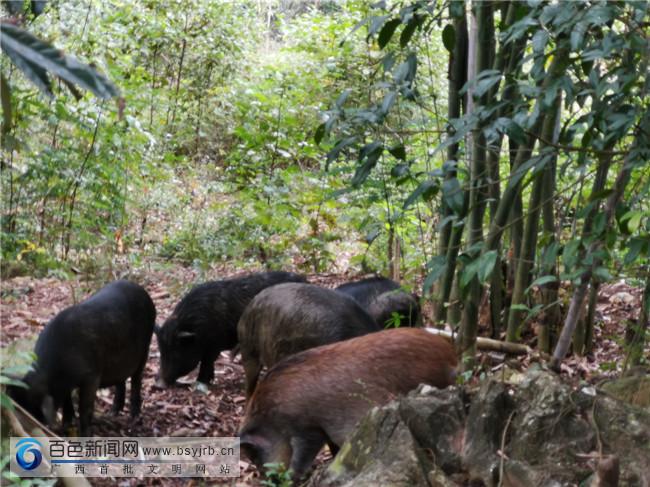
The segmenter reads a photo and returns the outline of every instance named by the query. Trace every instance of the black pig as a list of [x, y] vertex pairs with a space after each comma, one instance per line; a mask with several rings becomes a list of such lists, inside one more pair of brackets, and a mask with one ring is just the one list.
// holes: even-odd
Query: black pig
[[418, 296], [407, 292], [396, 282], [390, 279], [382, 277], [374, 277], [344, 284], [336, 288], [337, 291], [352, 297], [371, 315], [382, 328], [389, 326], [393, 323], [393, 315], [398, 314], [400, 326], [417, 326], [421, 325], [419, 300]]
[[341, 293], [309, 284], [297, 283], [287, 283], [268, 288], [261, 292], [253, 299], [244, 312], [238, 324], [238, 337], [246, 379], [246, 397], [249, 398], [254, 389], [263, 366], [271, 366], [283, 358], [300, 351], [381, 330], [374, 320], [365, 312], [355, 300]]
[[268, 287], [285, 282], [305, 282], [305, 277], [293, 273], [283, 272], [264, 272], [252, 274], [242, 277], [208, 282], [194, 287], [176, 306], [172, 314], [161, 328], [156, 329], [160, 352], [161, 369], [159, 375], [165, 384], [171, 385], [180, 377], [189, 373], [200, 363], [198, 381], [207, 384], [214, 378], [214, 363], [221, 351], [233, 349], [237, 344], [237, 324], [246, 306], [258, 293]]
[[74, 389], [79, 389], [79, 418], [81, 436], [90, 436], [96, 390], [101, 387], [116, 386], [112, 410], [115, 414], [122, 410], [125, 400], [125, 383], [127, 378], [131, 378], [130, 415], [135, 418], [141, 411], [141, 382], [154, 326], [156, 313], [154, 304], [145, 289], [134, 283], [122, 280], [111, 283], [82, 303], [66, 308], [47, 324], [38, 337], [34, 351], [37, 357], [34, 367], [22, 380], [29, 388], [12, 387], [9, 394], [38, 419], [53, 425], [58, 408], [62, 407], [64, 427], [70, 426], [75, 414], [71, 394]]

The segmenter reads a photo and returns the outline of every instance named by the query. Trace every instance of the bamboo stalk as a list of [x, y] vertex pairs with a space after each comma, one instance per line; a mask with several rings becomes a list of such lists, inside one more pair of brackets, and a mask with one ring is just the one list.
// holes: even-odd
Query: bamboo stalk
[[[534, 351], [529, 347], [527, 345], [501, 341], [493, 339], [481, 337], [476, 338], [477, 349], [495, 351], [515, 355], [522, 355], [529, 354]], [[425, 328], [426, 331], [432, 334], [441, 336], [453, 339], [455, 335], [451, 332], [435, 328]]]

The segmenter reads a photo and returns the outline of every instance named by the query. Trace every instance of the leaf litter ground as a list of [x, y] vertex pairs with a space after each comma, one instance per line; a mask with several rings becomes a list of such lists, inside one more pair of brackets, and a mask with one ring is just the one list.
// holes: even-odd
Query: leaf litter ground
[[[99, 436], [236, 436], [244, 410], [243, 371], [239, 357], [231, 358], [229, 353], [223, 352], [215, 364], [215, 379], [205, 394], [194, 390], [196, 371], [178, 382], [174, 388], [160, 389], [155, 384], [160, 361], [157, 343], [154, 337], [143, 381], [143, 411], [137, 422], [131, 423], [128, 414], [128, 393], [126, 409], [118, 416], [109, 415], [113, 392], [108, 389], [100, 390], [96, 403], [95, 422], [95, 434]], [[61, 310], [85, 298], [98, 284], [80, 279], [68, 281], [52, 278], [18, 277], [2, 281], [0, 305], [1, 329], [0, 342], [5, 360], [9, 361], [20, 351], [30, 351], [37, 335], [46, 323]], [[585, 357], [568, 358], [564, 367], [565, 374], [575, 379], [594, 380], [603, 374], [616, 374], [624, 360], [622, 344], [626, 323], [637, 318], [640, 307], [641, 290], [621, 281], [600, 287], [596, 314], [595, 345], [593, 352]], [[192, 284], [199, 281], [229, 277], [240, 274], [224, 268], [215, 269], [200, 278], [194, 270], [178, 266], [161, 270], [149, 270], [146, 275], [132, 277], [147, 289], [156, 305], [158, 324], [162, 323], [171, 313], [174, 306]], [[161, 479], [149, 478], [144, 480], [128, 479], [90, 479], [93, 485], [205, 485], [200, 479]], [[241, 477], [233, 481], [218, 481], [212, 478], [208, 484], [259, 485], [260, 480], [252, 466], [243, 459], [240, 463]], [[309, 275], [309, 281], [330, 288], [352, 279], [343, 274]], [[319, 456], [317, 464], [325, 463], [331, 456], [324, 450]], [[526, 368], [529, 358], [519, 358], [518, 368]], [[484, 330], [488, 325], [481, 322]], [[489, 313], [480, 313], [484, 318]], [[487, 364], [493, 360], [482, 360]]]

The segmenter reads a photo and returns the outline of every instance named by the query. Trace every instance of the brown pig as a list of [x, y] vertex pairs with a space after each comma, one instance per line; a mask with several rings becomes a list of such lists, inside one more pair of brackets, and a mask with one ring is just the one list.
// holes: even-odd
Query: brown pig
[[275, 365], [258, 385], [248, 403], [240, 432], [242, 451], [260, 470], [265, 463], [283, 463], [293, 471], [294, 480], [300, 479], [308, 469], [323, 445], [327, 443], [335, 454], [358, 422], [373, 406], [385, 404], [398, 395], [405, 394], [422, 383], [442, 388], [454, 383], [457, 363], [452, 345], [444, 338], [433, 335], [421, 329], [401, 328], [373, 333], [333, 344], [313, 348], [288, 357]]

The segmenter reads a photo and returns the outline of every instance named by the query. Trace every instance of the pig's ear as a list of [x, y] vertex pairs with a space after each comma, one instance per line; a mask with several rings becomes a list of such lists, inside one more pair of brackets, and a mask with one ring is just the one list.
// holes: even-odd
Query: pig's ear
[[259, 466], [263, 465], [263, 451], [268, 448], [269, 444], [267, 439], [257, 434], [244, 433], [240, 438], [240, 450], [250, 461]]

